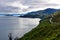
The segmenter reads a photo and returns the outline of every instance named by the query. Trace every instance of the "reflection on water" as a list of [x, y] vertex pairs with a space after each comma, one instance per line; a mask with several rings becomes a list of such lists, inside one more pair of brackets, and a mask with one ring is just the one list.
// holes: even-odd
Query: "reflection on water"
[[12, 33], [14, 39], [16, 36], [21, 37], [26, 33], [30, 31], [31, 29], [36, 27], [39, 23], [39, 20], [41, 19], [35, 18], [36, 19], [30, 18], [25, 18], [13, 17], [8, 17], [4, 16], [6, 17], [0, 17], [0, 40], [8, 40], [8, 34], [11, 33]]

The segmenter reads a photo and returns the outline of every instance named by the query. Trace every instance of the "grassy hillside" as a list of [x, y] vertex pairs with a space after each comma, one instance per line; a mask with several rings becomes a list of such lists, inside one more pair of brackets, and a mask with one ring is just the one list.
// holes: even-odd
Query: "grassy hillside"
[[39, 25], [28, 33], [27, 33], [21, 38], [17, 40], [60, 40], [60, 12], [58, 12], [54, 14], [52, 20], [53, 23], [50, 23], [50, 18], [47, 18], [43, 20], [41, 20]]

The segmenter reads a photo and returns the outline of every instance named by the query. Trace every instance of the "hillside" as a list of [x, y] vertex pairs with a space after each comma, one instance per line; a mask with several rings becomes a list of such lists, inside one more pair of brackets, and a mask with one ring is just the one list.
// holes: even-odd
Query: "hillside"
[[[49, 17], [44, 19], [45, 20], [41, 20], [38, 26], [30, 31], [30, 32], [27, 33], [21, 38], [17, 40], [60, 40], [60, 12], [56, 12], [56, 13], [52, 15], [54, 17]], [[51, 18], [53, 19], [51, 21], [54, 23], [50, 23], [50, 19]]]
[[25, 16], [19, 16], [22, 17], [33, 18], [41, 18], [42, 19], [51, 14], [53, 14], [53, 13], [58, 11], [59, 9], [47, 8], [47, 9], [35, 11], [34, 12], [30, 12], [24, 15]]

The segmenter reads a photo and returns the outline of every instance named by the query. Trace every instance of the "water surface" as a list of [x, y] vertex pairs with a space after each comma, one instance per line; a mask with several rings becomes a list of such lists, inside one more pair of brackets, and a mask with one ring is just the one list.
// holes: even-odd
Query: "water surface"
[[0, 17], [0, 40], [8, 40], [8, 34], [11, 33], [12, 33], [13, 38], [18, 37], [22, 37], [23, 35], [31, 30], [36, 27], [39, 23], [39, 20], [41, 19], [36, 18], [32, 19], [34, 18], [24, 18], [14, 17], [2, 16], [4, 17]]

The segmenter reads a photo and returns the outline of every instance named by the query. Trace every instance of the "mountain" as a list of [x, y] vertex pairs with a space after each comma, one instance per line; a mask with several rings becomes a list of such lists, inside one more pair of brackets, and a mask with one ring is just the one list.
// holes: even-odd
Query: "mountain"
[[[31, 32], [26, 33], [23, 37], [18, 39], [19, 40], [60, 40], [60, 12], [57, 12], [55, 13], [50, 16], [49, 16], [43, 20], [41, 20], [38, 26], [30, 31]], [[51, 21], [54, 23], [50, 23], [50, 21], [51, 17], [53, 19]], [[52, 17], [52, 16], [53, 16], [54, 17]]]
[[31, 12], [28, 13], [23, 16], [19, 16], [22, 17], [33, 18], [44, 18], [51, 14], [54, 14], [52, 13], [56, 12], [60, 10], [58, 9], [46, 8], [48, 9], [42, 10]]
[[24, 16], [26, 14], [0, 14], [0, 16], [18, 16], [16, 17], [20, 16]]

